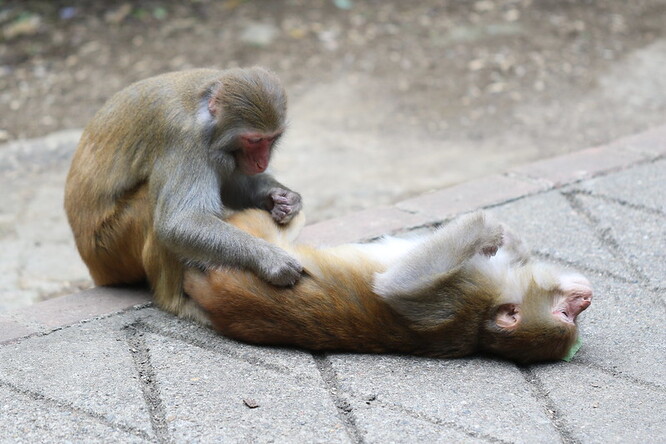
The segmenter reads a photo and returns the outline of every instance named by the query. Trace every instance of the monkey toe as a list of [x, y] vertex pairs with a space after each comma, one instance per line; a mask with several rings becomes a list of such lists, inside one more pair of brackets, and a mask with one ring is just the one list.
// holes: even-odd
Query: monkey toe
[[486, 225], [484, 232], [480, 240], [481, 240], [480, 253], [486, 256], [494, 256], [498, 250], [504, 243], [504, 230], [502, 224], [495, 224], [491, 223]]

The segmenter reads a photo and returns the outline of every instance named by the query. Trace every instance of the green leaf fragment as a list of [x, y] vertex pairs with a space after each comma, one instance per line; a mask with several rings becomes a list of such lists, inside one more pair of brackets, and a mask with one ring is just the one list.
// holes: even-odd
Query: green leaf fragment
[[353, 5], [353, 4], [352, 0], [333, 0], [333, 2], [337, 8], [344, 10], [348, 10], [352, 9]]
[[570, 349], [566, 356], [562, 358], [563, 361], [570, 362], [581, 347], [582, 343], [582, 341], [580, 337], [578, 337]]
[[157, 7], [153, 9], [153, 17], [158, 20], [162, 20], [166, 19], [168, 15], [168, 10], [163, 7]]

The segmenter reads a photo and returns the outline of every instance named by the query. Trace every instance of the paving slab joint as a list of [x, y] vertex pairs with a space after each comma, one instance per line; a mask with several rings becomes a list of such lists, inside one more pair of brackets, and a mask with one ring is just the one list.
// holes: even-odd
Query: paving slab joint
[[322, 353], [312, 353], [313, 359], [331, 399], [335, 406], [340, 420], [344, 426], [348, 436], [353, 443], [358, 444], [364, 442], [362, 434], [357, 425], [356, 417], [349, 401], [340, 396], [341, 392], [336, 372], [326, 354]]
[[158, 385], [156, 374], [152, 365], [150, 352], [144, 337], [144, 332], [139, 329], [136, 324], [131, 324], [123, 328], [125, 333], [126, 339], [136, 372], [137, 372], [145, 404], [147, 406], [152, 427], [157, 442], [162, 443], [168, 443], [173, 442], [169, 432], [166, 416], [166, 411]]
[[570, 426], [565, 419], [563, 414], [558, 409], [555, 402], [551, 398], [547, 390], [540, 379], [532, 369], [528, 367], [518, 367], [533, 394], [540, 404], [544, 406], [546, 416], [550, 419], [551, 423], [559, 435], [562, 443], [567, 444], [573, 444], [578, 442], [574, 437]]

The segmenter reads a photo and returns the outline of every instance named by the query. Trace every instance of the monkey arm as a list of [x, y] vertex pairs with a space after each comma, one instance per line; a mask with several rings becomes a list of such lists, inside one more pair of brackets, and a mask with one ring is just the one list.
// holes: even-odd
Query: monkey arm
[[220, 189], [223, 202], [230, 207], [235, 209], [260, 208], [266, 210], [264, 201], [268, 198], [269, 190], [276, 187], [286, 188], [269, 174], [265, 173], [250, 176], [236, 172], [221, 184]]
[[270, 196], [271, 191], [275, 189], [280, 189], [293, 192], [293, 191], [279, 182], [271, 175], [267, 173], [263, 173], [250, 176], [238, 173], [233, 173], [230, 178], [221, 184], [221, 190], [222, 200], [234, 209], [258, 208], [266, 210], [270, 210], [273, 205]]
[[160, 241], [183, 260], [209, 267], [229, 265], [243, 267], [256, 273], [263, 279], [276, 285], [289, 285], [297, 280], [302, 269], [300, 263], [281, 249], [236, 228], [222, 220], [224, 209], [219, 191], [220, 187], [217, 172], [203, 161], [190, 158], [188, 164], [181, 164], [175, 167], [169, 160], [169, 156], [165, 156], [164, 160], [156, 163], [150, 186], [151, 196], [155, 201], [154, 228], [157, 236]]
[[300, 194], [293, 191], [280, 183], [269, 174], [264, 173], [251, 176], [236, 173], [221, 185], [221, 194], [223, 202], [235, 209], [259, 208], [270, 212], [275, 220], [281, 224], [289, 222], [302, 208], [301, 198]]
[[490, 220], [482, 213], [478, 212], [455, 220], [419, 242], [410, 249], [384, 272], [376, 275], [374, 283], [375, 292], [386, 298], [414, 294], [440, 280], [460, 267], [478, 253], [489, 255], [494, 255], [502, 243], [502, 225]]

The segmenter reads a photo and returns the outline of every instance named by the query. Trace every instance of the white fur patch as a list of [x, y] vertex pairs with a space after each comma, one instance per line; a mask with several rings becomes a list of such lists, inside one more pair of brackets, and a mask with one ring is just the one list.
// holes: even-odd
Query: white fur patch
[[352, 246], [369, 257], [385, 266], [389, 266], [403, 256], [420, 241], [420, 238], [405, 239], [395, 237], [387, 236], [379, 239], [373, 242], [365, 244], [352, 244]]
[[574, 272], [567, 272], [559, 276], [559, 285], [561, 289], [565, 294], [576, 293], [583, 296], [590, 297], [592, 296], [592, 288], [590, 282], [586, 278], [579, 274]]
[[500, 248], [494, 256], [488, 257], [478, 254], [472, 258], [468, 266], [476, 269], [489, 278], [500, 291], [502, 303], [508, 303], [521, 304], [529, 284], [524, 277], [520, 267], [512, 265], [514, 258], [508, 250], [504, 248]]
[[556, 290], [559, 286], [559, 279], [558, 279], [561, 274], [559, 270], [555, 268], [551, 265], [542, 263], [537, 263], [532, 268], [533, 274], [533, 278], [536, 284], [541, 288], [549, 290]]
[[205, 99], [200, 100], [196, 115], [196, 120], [199, 125], [206, 127], [210, 127], [215, 123], [214, 119], [209, 110], [208, 105], [208, 98], [203, 98]]

